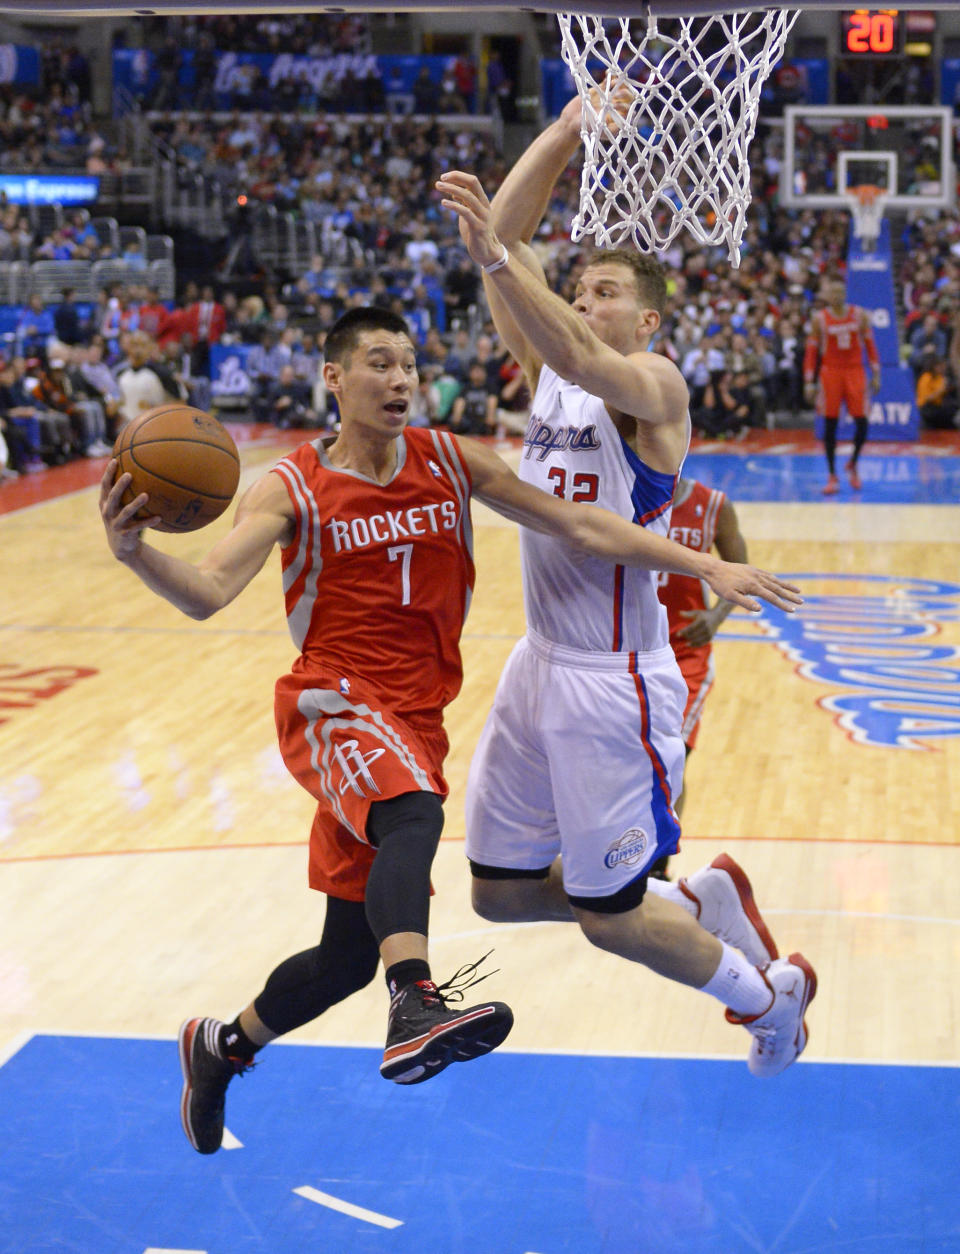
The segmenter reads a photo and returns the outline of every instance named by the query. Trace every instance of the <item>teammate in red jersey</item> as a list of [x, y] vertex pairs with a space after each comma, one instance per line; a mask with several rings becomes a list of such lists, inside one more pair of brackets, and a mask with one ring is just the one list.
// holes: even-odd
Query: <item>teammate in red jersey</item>
[[814, 314], [811, 333], [807, 341], [804, 360], [804, 377], [808, 394], [816, 403], [824, 419], [824, 445], [828, 468], [828, 480], [823, 490], [824, 495], [835, 495], [839, 490], [835, 461], [838, 422], [841, 403], [845, 403], [849, 415], [855, 422], [854, 448], [846, 467], [852, 487], [858, 492], [862, 486], [858, 471], [859, 456], [867, 437], [868, 423], [866, 412], [868, 400], [863, 355], [865, 349], [870, 368], [872, 393], [877, 394], [880, 386], [880, 364], [868, 314], [864, 309], [846, 303], [846, 286], [843, 278], [829, 278], [824, 285], [825, 307]]
[[[687, 757], [695, 746], [704, 705], [715, 678], [711, 640], [735, 605], [723, 597], [708, 605], [707, 589], [699, 579], [662, 571], [658, 580], [658, 596], [667, 611], [671, 646], [688, 689], [682, 732]], [[669, 538], [696, 551], [709, 552], [714, 548], [723, 560], [734, 563], [746, 563], [747, 550], [734, 507], [726, 494], [692, 479], [681, 477], [674, 492]], [[651, 874], [667, 879], [667, 857], [654, 864]], [[673, 802], [676, 813], [681, 817], [686, 790]]]
[[500, 1044], [511, 1028], [512, 1013], [498, 1001], [451, 1010], [443, 990], [466, 986], [471, 967], [439, 987], [431, 980], [427, 943], [430, 873], [443, 822], [445, 736], [441, 714], [461, 685], [460, 636], [474, 578], [469, 502], [472, 496], [527, 527], [556, 534], [584, 552], [622, 563], [703, 576], [717, 593], [756, 610], [756, 595], [788, 609], [800, 601], [795, 591], [772, 576], [689, 550], [593, 506], [569, 503], [521, 482], [490, 447], [436, 431], [406, 428], [417, 380], [414, 347], [403, 319], [380, 309], [353, 309], [333, 325], [325, 344], [324, 382], [339, 404], [342, 428], [335, 439], [304, 444], [251, 486], [239, 504], [233, 528], [197, 566], [145, 545], [137, 512], [149, 504], [144, 493], [124, 507], [121, 496], [130, 479], [111, 460], [101, 483], [101, 512], [111, 549], [150, 589], [193, 618], [205, 619], [232, 601], [261, 569], [276, 543], [281, 547], [287, 617], [300, 657], [275, 690], [280, 747], [290, 770], [318, 801], [310, 838], [310, 884], [328, 894], [321, 944], [285, 960], [270, 975], [261, 993], [229, 1025], [212, 1018], [190, 1018], [180, 1030], [182, 1125], [194, 1148], [212, 1154], [222, 1142], [226, 1086], [267, 1042], [312, 1020], [371, 981], [382, 958], [391, 999], [382, 1075], [404, 1085], [432, 1078], [452, 1062], [472, 1059]]

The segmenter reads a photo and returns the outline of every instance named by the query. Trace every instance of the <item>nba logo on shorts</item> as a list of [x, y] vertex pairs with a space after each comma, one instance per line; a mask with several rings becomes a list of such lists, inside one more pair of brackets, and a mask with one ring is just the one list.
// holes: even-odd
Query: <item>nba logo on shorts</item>
[[612, 843], [604, 857], [604, 865], [611, 870], [620, 865], [634, 865], [642, 861], [648, 848], [648, 837], [642, 829], [636, 828], [629, 830]]

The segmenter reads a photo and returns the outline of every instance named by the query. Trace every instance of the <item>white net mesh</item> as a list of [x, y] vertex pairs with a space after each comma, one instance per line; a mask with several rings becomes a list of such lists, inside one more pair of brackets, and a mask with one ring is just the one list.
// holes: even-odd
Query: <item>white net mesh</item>
[[797, 11], [780, 10], [728, 13], [702, 17], [632, 19], [559, 14], [563, 54], [583, 101], [584, 160], [579, 211], [572, 228], [573, 240], [592, 235], [599, 247], [616, 247], [632, 240], [642, 250], [664, 249], [683, 228], [705, 244], [726, 244], [731, 261], [736, 266], [751, 193], [748, 148], [754, 134], [762, 85], [781, 55]]
[[855, 235], [867, 251], [872, 251], [879, 237], [887, 197], [883, 189], [878, 186], [864, 184], [849, 187], [846, 194], [851, 210]]

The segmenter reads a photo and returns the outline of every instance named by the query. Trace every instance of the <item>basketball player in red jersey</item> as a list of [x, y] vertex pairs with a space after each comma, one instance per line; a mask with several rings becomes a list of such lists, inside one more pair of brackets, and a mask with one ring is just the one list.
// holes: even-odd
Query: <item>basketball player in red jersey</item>
[[859, 492], [862, 486], [857, 467], [859, 456], [867, 437], [868, 421], [866, 416], [867, 392], [863, 355], [864, 348], [870, 365], [872, 393], [877, 394], [880, 386], [880, 364], [868, 314], [861, 307], [846, 304], [846, 286], [843, 278], [829, 278], [824, 285], [825, 307], [813, 315], [812, 331], [807, 341], [804, 362], [804, 377], [808, 394], [813, 400], [818, 380], [819, 387], [815, 400], [824, 419], [824, 445], [828, 468], [828, 480], [823, 490], [824, 495], [834, 495], [840, 490], [835, 468], [835, 454], [840, 407], [843, 402], [855, 424], [854, 448], [846, 467], [852, 487]]
[[275, 544], [280, 544], [288, 624], [301, 655], [276, 688], [276, 716], [281, 750], [291, 772], [319, 802], [310, 835], [309, 883], [328, 896], [321, 944], [285, 960], [270, 975], [261, 993], [229, 1025], [212, 1018], [190, 1018], [180, 1030], [183, 1127], [195, 1150], [213, 1154], [222, 1142], [226, 1086], [267, 1042], [308, 1022], [371, 981], [382, 958], [391, 999], [382, 1075], [404, 1085], [430, 1079], [452, 1062], [473, 1059], [500, 1044], [513, 1025], [510, 1008], [496, 1001], [452, 1011], [444, 991], [466, 987], [475, 964], [439, 987], [431, 979], [427, 945], [430, 869], [443, 825], [445, 735], [441, 713], [461, 686], [460, 636], [474, 580], [469, 502], [472, 495], [527, 527], [562, 536], [582, 551], [648, 569], [671, 569], [705, 578], [717, 593], [753, 610], [758, 595], [787, 610], [800, 601], [795, 591], [769, 575], [693, 552], [589, 505], [568, 503], [521, 482], [491, 448], [444, 433], [406, 427], [417, 379], [414, 347], [402, 317], [380, 309], [353, 309], [333, 325], [325, 344], [324, 382], [339, 404], [342, 428], [335, 439], [304, 444], [256, 482], [241, 499], [233, 528], [196, 566], [144, 544], [137, 512], [149, 504], [144, 493], [124, 508], [121, 496], [130, 479], [111, 460], [101, 483], [101, 512], [111, 549], [150, 589], [193, 618], [206, 619], [232, 601], [261, 569]]
[[[682, 734], [687, 757], [695, 746], [705, 701], [713, 684], [714, 674], [711, 640], [734, 606], [730, 601], [719, 599], [709, 606], [705, 588], [700, 580], [662, 571], [658, 581], [658, 595], [667, 612], [670, 643], [688, 690], [683, 719]], [[669, 534], [672, 540], [698, 551], [709, 552], [714, 548], [723, 560], [739, 564], [747, 561], [747, 550], [734, 507], [726, 494], [692, 479], [680, 477], [674, 494]], [[663, 858], [652, 866], [651, 874], [666, 879], [668, 858]], [[674, 810], [681, 817], [686, 789], [674, 801]]]

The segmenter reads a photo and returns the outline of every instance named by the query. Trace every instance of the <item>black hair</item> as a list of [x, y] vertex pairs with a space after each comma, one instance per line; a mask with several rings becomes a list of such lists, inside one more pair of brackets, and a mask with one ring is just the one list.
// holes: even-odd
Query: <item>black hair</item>
[[324, 357], [327, 362], [338, 362], [349, 366], [348, 357], [357, 346], [362, 332], [381, 330], [411, 338], [409, 326], [404, 318], [388, 310], [372, 306], [350, 309], [340, 317], [329, 330], [324, 345]]

